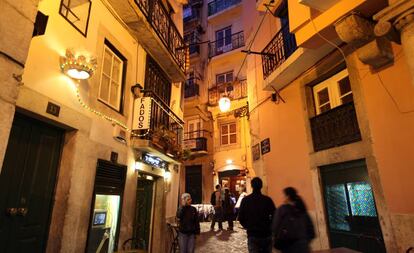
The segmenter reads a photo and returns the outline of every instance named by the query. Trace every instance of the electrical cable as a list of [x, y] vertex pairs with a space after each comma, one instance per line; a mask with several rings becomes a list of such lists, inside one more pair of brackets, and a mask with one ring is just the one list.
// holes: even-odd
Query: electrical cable
[[[398, 112], [402, 114], [410, 113], [414, 112], [414, 110], [404, 111], [402, 111], [399, 107], [397, 102], [392, 95], [385, 85], [379, 73], [378, 72], [374, 74], [377, 76], [380, 83], [392, 101]], [[346, 58], [345, 54], [342, 49], [333, 42], [328, 39], [321, 34], [316, 27], [312, 18], [310, 16], [310, 20], [317, 35], [325, 41], [340, 51], [345, 62], [346, 62]], [[403, 51], [403, 49], [401, 49], [395, 56], [394, 62], [396, 62], [401, 59]], [[360, 69], [356, 68], [354, 69], [358, 71], [361, 70], [370, 70], [369, 66], [368, 68], [366, 68]], [[365, 78], [369, 73], [371, 71], [367, 71], [367, 72], [361, 79], [361, 80]], [[348, 69], [351, 66], [347, 66]]]

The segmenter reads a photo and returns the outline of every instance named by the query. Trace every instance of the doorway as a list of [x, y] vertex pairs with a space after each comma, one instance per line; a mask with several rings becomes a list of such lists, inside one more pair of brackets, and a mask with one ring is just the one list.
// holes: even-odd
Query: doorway
[[194, 204], [202, 204], [202, 166], [200, 165], [196, 165], [192, 166], [186, 166], [185, 169], [185, 191], [191, 195], [193, 205]]
[[372, 189], [368, 175], [365, 160], [359, 160], [343, 163], [330, 165], [321, 167], [320, 170], [322, 179], [326, 213], [328, 222], [328, 229], [330, 244], [331, 248], [344, 247], [367, 253], [384, 253], [386, 252], [379, 221]]
[[92, 199], [92, 205], [86, 251], [88, 253], [96, 253], [100, 252], [111, 253], [117, 250], [120, 224], [123, 195], [125, 183], [127, 166], [99, 159], [97, 163], [93, 198]]
[[241, 191], [246, 188], [246, 174], [244, 173], [240, 170], [229, 170], [227, 171], [219, 172], [219, 182], [221, 185], [223, 189], [228, 188], [231, 194], [237, 199], [239, 196]]
[[136, 241], [134, 242], [135, 248], [143, 250], [146, 252], [150, 252], [151, 238], [151, 231], [152, 227], [154, 203], [155, 189], [155, 178], [152, 176], [144, 174], [140, 174], [138, 178], [136, 198], [137, 198], [136, 208], [135, 233], [134, 237]]
[[63, 130], [16, 112], [13, 122], [0, 178], [0, 252], [7, 253], [34, 252], [44, 252], [46, 248], [48, 233], [57, 173], [61, 154], [62, 143], [64, 132]]

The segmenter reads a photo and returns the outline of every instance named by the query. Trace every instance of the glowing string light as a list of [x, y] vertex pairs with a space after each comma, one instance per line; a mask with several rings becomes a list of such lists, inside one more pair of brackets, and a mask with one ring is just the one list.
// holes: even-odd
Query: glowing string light
[[76, 85], [76, 94], [78, 101], [82, 107], [93, 113], [98, 116], [104, 119], [109, 121], [113, 124], [115, 124], [121, 127], [127, 131], [130, 132], [131, 136], [138, 137], [143, 137], [149, 134], [149, 129], [143, 134], [137, 134], [135, 133], [123, 123], [120, 121], [111, 117], [106, 115], [103, 113], [92, 108], [85, 103], [82, 99], [80, 95], [80, 93], [78, 85]]

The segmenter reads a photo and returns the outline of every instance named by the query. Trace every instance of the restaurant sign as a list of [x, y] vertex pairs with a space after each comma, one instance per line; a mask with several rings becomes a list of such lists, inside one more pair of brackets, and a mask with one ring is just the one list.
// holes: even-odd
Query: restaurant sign
[[153, 156], [147, 153], [143, 153], [142, 156], [142, 162], [143, 162], [153, 167], [155, 167], [161, 169], [167, 169], [169, 164], [160, 158], [155, 156]]
[[133, 130], [144, 130], [149, 129], [150, 125], [151, 111], [151, 107], [152, 101], [150, 97], [142, 97], [144, 98], [139, 98], [135, 101], [133, 125]]

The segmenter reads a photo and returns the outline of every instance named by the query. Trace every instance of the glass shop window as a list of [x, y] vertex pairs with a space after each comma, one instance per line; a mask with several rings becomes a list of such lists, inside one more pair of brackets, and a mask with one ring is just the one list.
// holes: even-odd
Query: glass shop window
[[330, 110], [340, 105], [348, 103], [353, 102], [353, 96], [349, 79], [347, 70], [345, 69], [324, 81], [318, 84], [313, 87], [314, 101], [317, 115]]
[[64, 17], [73, 27], [86, 37], [87, 33], [89, 18], [90, 17], [91, 1], [89, 0], [62, 0], [60, 5], [60, 9], [59, 11], [60, 15]]

